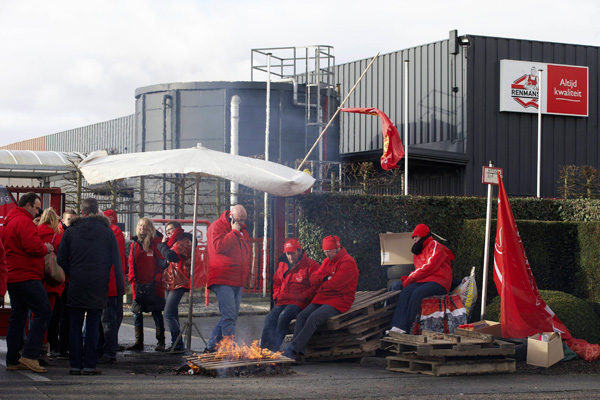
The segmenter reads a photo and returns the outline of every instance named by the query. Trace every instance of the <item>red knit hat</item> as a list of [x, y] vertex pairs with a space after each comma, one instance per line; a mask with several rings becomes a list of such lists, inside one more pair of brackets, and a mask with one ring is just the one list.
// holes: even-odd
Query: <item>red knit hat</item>
[[298, 241], [294, 239], [290, 239], [284, 244], [284, 248], [283, 249], [284, 253], [289, 253], [294, 252], [302, 248], [302, 247]]
[[428, 226], [424, 224], [418, 224], [415, 228], [411, 236], [411, 238], [415, 238], [413, 237], [418, 236], [422, 238], [426, 236], [426, 235], [430, 233], [430, 230]]
[[323, 239], [323, 250], [334, 250], [341, 247], [339, 237], [332, 235], [328, 236]]

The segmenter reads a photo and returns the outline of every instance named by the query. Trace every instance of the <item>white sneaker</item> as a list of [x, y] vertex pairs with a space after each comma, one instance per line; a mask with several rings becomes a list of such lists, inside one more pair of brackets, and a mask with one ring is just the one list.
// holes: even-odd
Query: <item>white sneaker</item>
[[397, 327], [392, 327], [391, 329], [386, 332], [386, 334], [390, 334], [388, 333], [392, 332], [403, 334], [406, 334], [406, 331]]

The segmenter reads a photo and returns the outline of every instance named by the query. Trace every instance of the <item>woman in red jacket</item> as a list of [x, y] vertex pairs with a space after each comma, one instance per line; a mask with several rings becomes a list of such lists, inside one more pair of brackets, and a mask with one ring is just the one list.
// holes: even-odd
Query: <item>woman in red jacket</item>
[[[127, 350], [144, 350], [143, 319], [143, 312], [151, 312], [155, 324], [157, 344], [154, 351], [163, 351], [165, 347], [165, 330], [162, 312], [165, 305], [165, 286], [162, 281], [163, 271], [159, 264], [162, 257], [157, 247], [162, 239], [162, 235], [156, 231], [153, 223], [149, 218], [144, 217], [139, 220], [136, 230], [137, 236], [133, 236], [129, 258], [129, 269], [128, 278], [139, 310], [132, 310], [134, 319], [135, 339], [135, 344], [127, 348]], [[149, 304], [143, 304], [141, 299], [136, 298], [136, 288], [138, 284], [147, 284], [154, 283], [154, 301]]]
[[421, 308], [421, 300], [427, 297], [447, 294], [452, 284], [452, 270], [451, 261], [455, 258], [453, 253], [446, 247], [434, 240], [428, 226], [420, 223], [414, 230], [412, 236], [415, 243], [412, 248], [415, 270], [407, 276], [402, 277], [401, 285], [391, 287], [392, 290], [402, 289], [399, 298], [392, 320], [392, 331], [402, 333], [409, 333], [412, 325]]
[[[59, 231], [58, 225], [59, 223], [59, 218], [55, 211], [51, 208], [46, 208], [41, 216], [39, 225], [37, 227], [38, 235], [43, 243], [51, 243], [54, 248], [54, 253], [56, 254], [62, 235]], [[45, 282], [44, 284], [48, 297], [51, 308], [54, 309], [54, 306], [57, 300], [63, 293], [65, 286], [65, 282], [57, 286], [51, 286]], [[47, 356], [50, 349], [47, 336], [48, 332], [46, 329], [43, 343], [41, 356], [39, 360], [40, 364], [46, 366], [51, 365], [51, 359]]]

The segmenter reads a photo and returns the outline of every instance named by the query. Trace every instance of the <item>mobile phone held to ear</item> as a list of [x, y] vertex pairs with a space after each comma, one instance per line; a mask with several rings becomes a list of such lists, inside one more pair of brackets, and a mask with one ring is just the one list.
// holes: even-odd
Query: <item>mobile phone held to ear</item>
[[231, 224], [235, 224], [236, 222], [236, 221], [233, 216], [230, 216], [230, 220]]

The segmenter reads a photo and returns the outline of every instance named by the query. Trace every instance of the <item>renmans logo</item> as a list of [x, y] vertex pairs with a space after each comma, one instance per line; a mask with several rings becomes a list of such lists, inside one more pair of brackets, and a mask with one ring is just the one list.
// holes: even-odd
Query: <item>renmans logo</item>
[[538, 73], [536, 68], [534, 65], [531, 69], [531, 73], [522, 75], [512, 82], [510, 91], [512, 99], [525, 108], [531, 107], [537, 109], [538, 107], [539, 92], [538, 81]]

